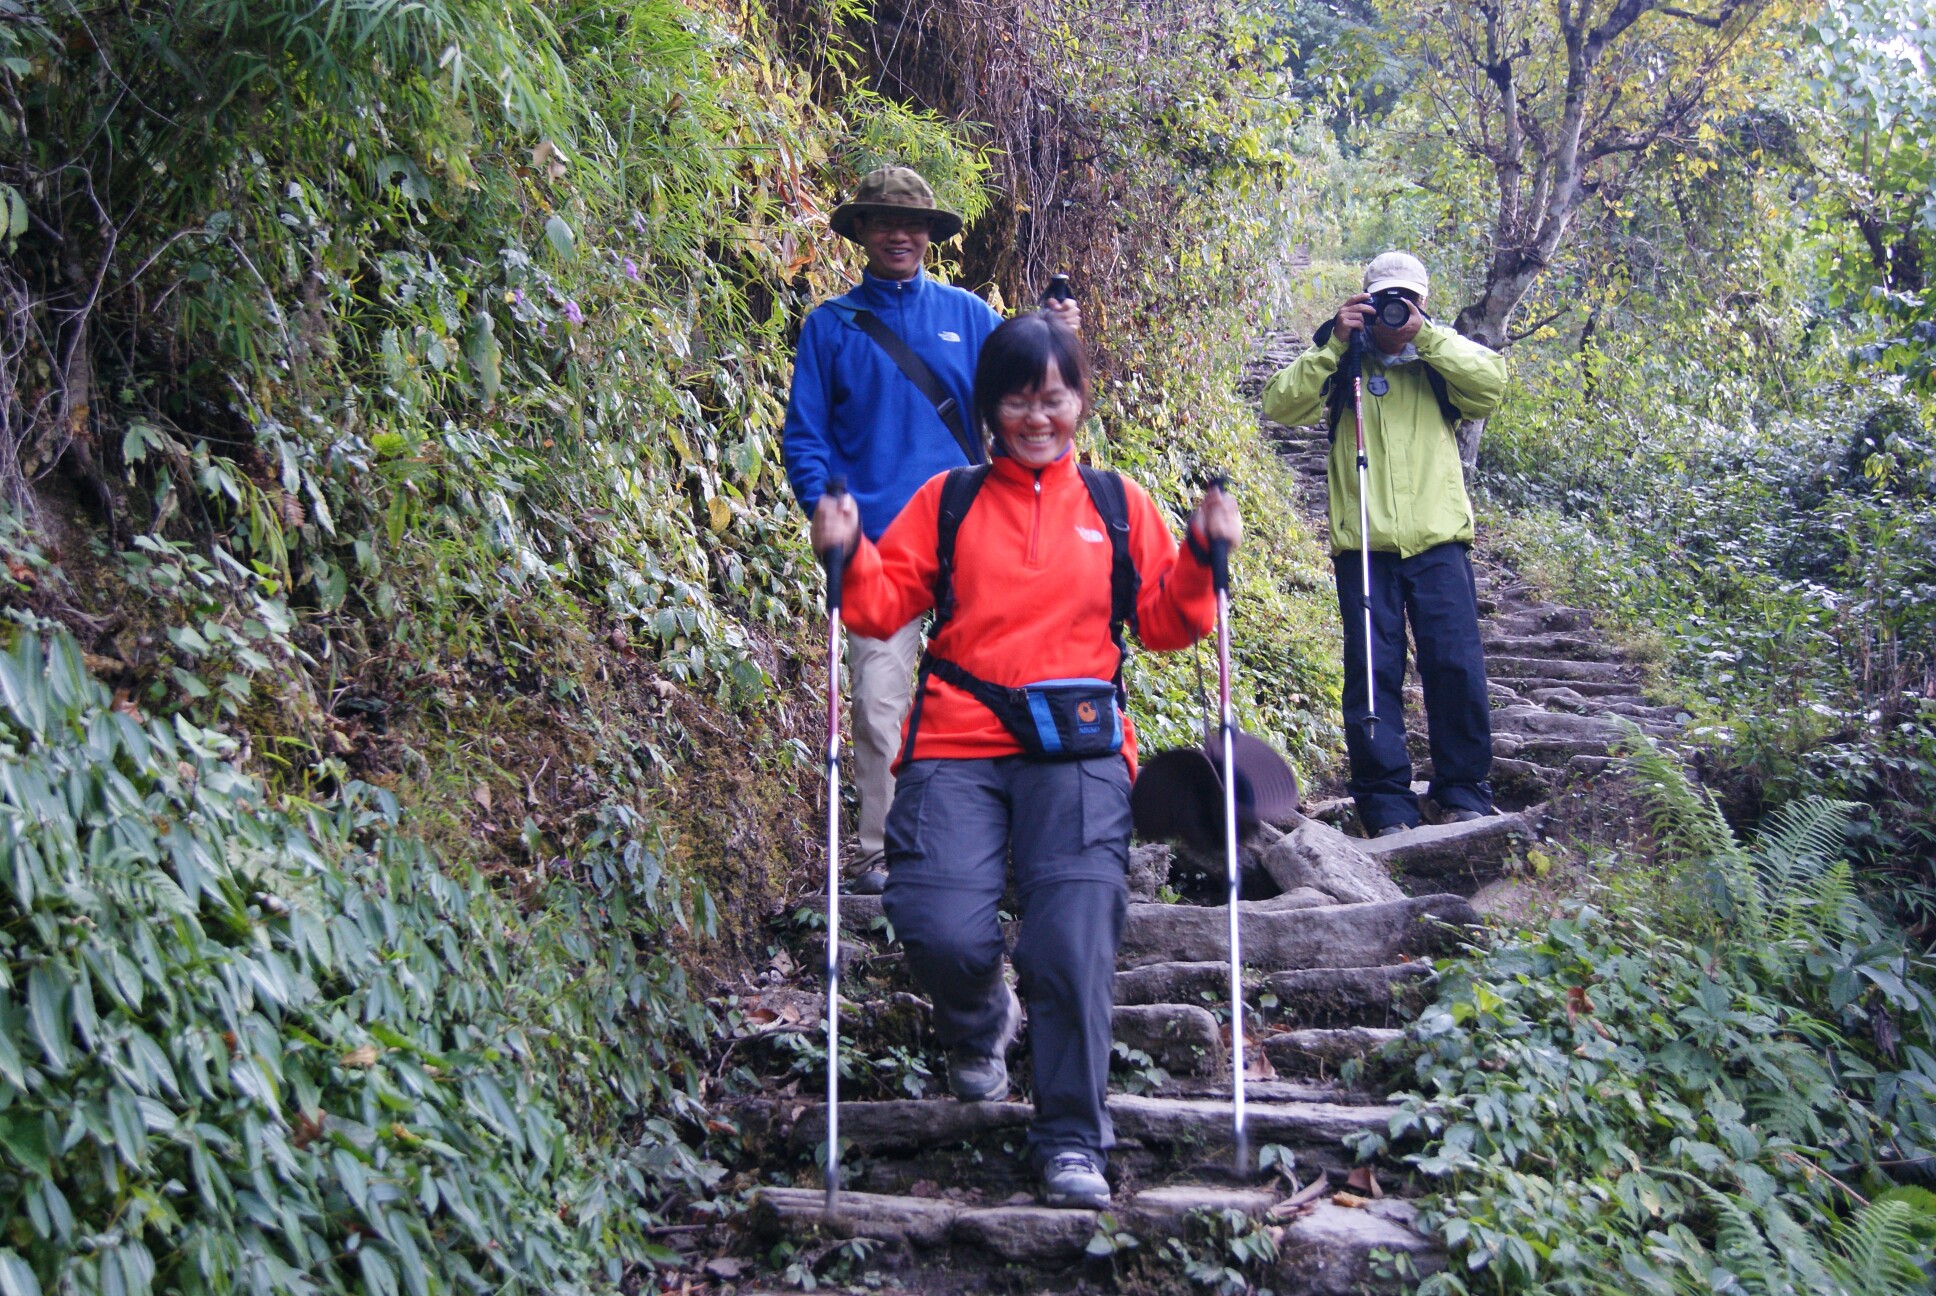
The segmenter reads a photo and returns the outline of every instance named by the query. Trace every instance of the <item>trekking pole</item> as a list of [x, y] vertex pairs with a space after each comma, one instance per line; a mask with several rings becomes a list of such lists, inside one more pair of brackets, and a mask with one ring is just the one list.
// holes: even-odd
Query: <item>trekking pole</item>
[[[1235, 727], [1231, 700], [1229, 541], [1213, 538], [1209, 544], [1214, 587], [1217, 602], [1216, 617], [1220, 697], [1225, 846], [1228, 880], [1229, 944], [1233, 1094], [1234, 1173], [1241, 1179], [1248, 1176], [1249, 1154], [1245, 1121], [1245, 1025], [1241, 975], [1239, 896], [1240, 892], [1234, 739]], [[1218, 476], [1211, 484], [1222, 491], [1224, 478]]]
[[1356, 446], [1362, 582], [1361, 589], [1364, 624], [1367, 716], [1365, 722], [1366, 737], [1371, 738], [1377, 722], [1373, 677], [1374, 663], [1368, 495], [1368, 464], [1364, 427], [1362, 388], [1366, 327], [1362, 324], [1352, 333], [1349, 345], [1352, 374], [1352, 393]]
[[[827, 995], [827, 1140], [825, 1170], [825, 1211], [830, 1214], [837, 1210], [839, 1186], [838, 1145], [838, 1073], [839, 919], [839, 833], [840, 773], [839, 684], [842, 581], [846, 562], [846, 546], [837, 544], [821, 556], [826, 573], [828, 623], [827, 734], [826, 753], [827, 815], [827, 950], [826, 973]], [[837, 500], [846, 494], [844, 478], [834, 477], [826, 493]]]

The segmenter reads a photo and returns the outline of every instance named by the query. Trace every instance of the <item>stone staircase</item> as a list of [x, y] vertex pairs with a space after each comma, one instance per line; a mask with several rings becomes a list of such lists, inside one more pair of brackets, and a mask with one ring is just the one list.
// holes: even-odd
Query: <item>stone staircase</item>
[[[1136, 1237], [1142, 1250], [1205, 1235], [1205, 1213], [1252, 1222], [1276, 1243], [1269, 1287], [1284, 1296], [1410, 1291], [1392, 1257], [1417, 1274], [1441, 1263], [1432, 1242], [1414, 1230], [1413, 1185], [1397, 1163], [1353, 1175], [1352, 1134], [1389, 1128], [1377, 1053], [1430, 990], [1433, 956], [1453, 950], [1546, 830], [1556, 794], [1604, 770], [1622, 718], [1656, 734], [1672, 731], [1675, 715], [1644, 701], [1636, 674], [1575, 610], [1542, 602], [1508, 574], [1488, 565], [1480, 576], [1494, 715], [1499, 816], [1466, 824], [1431, 824], [1375, 842], [1354, 836], [1348, 801], [1322, 797], [1288, 822], [1265, 826], [1245, 849], [1245, 865], [1274, 896], [1240, 902], [1245, 982], [1247, 1119], [1250, 1143], [1282, 1167], [1240, 1183], [1230, 1175], [1230, 1039], [1226, 909], [1157, 899], [1176, 861], [1168, 846], [1138, 845], [1131, 861], [1132, 902], [1118, 964], [1113, 1022], [1120, 1062], [1109, 1104], [1119, 1141], [1110, 1170], [1116, 1203], [1108, 1213], [1039, 1207], [1020, 1153], [1030, 1105], [917, 1098], [842, 1103], [843, 1189], [839, 1213], [826, 1215], [818, 1163], [827, 1113], [803, 1094], [767, 1098], [743, 1114], [752, 1136], [792, 1168], [758, 1190], [751, 1218], [756, 1237], [826, 1247], [839, 1238], [871, 1238], [869, 1290], [929, 1292], [1109, 1290], [1109, 1262], [1086, 1258], [1094, 1238]], [[874, 897], [843, 898], [844, 993], [919, 1004]], [[1262, 424], [1295, 472], [1314, 519], [1324, 517], [1325, 433]], [[1300, 349], [1295, 339], [1266, 337], [1244, 373], [1247, 395]], [[844, 1048], [865, 1057], [883, 1044], [866, 1033], [874, 1016], [858, 1001]], [[1009, 1061], [1018, 1084], [1027, 1079], [1026, 1037]], [[1415, 685], [1407, 689], [1410, 716], [1423, 715]], [[1414, 758], [1427, 763], [1420, 724]]]

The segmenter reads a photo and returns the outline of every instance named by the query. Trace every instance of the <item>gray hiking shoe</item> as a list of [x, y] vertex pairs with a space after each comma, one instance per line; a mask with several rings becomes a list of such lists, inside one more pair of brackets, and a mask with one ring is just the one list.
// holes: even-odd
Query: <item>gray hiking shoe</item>
[[1109, 1185], [1095, 1163], [1088, 1154], [1078, 1151], [1070, 1151], [1055, 1154], [1043, 1171], [1042, 1199], [1046, 1206], [1104, 1209], [1110, 1204], [1111, 1196]]
[[952, 1049], [949, 1054], [949, 1086], [958, 1100], [969, 1102], [991, 1102], [1006, 1099], [1010, 1089], [1005, 1053], [1016, 1037], [1021, 1023], [1021, 1006], [1014, 990], [1004, 985], [1007, 1003], [1007, 1018], [992, 1055], [965, 1048]]
[[1394, 836], [1410, 831], [1413, 825], [1393, 824], [1381, 829], [1374, 835], [1378, 838], [1386, 838]]
[[1477, 821], [1488, 817], [1484, 812], [1467, 809], [1455, 809], [1443, 815], [1443, 822], [1450, 824], [1457, 824]]

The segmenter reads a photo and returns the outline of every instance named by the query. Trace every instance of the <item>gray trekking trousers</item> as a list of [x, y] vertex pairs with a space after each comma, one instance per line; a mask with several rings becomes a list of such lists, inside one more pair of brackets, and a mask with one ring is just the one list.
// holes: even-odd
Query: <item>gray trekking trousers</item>
[[1004, 1022], [1003, 934], [997, 915], [1011, 859], [1022, 925], [1013, 958], [1028, 1013], [1035, 1118], [1027, 1135], [1031, 1159], [1039, 1167], [1058, 1151], [1081, 1150], [1103, 1164], [1115, 1138], [1105, 1104], [1112, 1040], [1113, 978], [1127, 907], [1126, 869], [1131, 829], [1128, 770], [1120, 754], [1079, 761], [1041, 762], [1018, 756], [989, 759], [931, 759], [912, 762], [900, 772], [886, 826], [888, 880], [882, 902], [919, 985], [932, 1002], [935, 1030], [943, 1045], [992, 1052]]

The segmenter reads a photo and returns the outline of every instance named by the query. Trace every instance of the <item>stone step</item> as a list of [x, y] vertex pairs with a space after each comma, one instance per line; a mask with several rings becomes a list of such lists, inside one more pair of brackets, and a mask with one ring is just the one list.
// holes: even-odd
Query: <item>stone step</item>
[[[1642, 697], [1640, 685], [1623, 679], [1597, 680], [1546, 678], [1519, 678], [1502, 676], [1491, 681], [1515, 691], [1530, 701], [1537, 701], [1536, 693], [1549, 690], [1563, 690], [1590, 700], [1640, 701]], [[1496, 663], [1488, 662], [1489, 669]]]
[[[1604, 700], [1588, 698], [1573, 687], [1561, 686], [1530, 688], [1522, 699], [1516, 692], [1511, 695], [1520, 701], [1553, 710], [1585, 715], [1604, 709], [1609, 705]], [[1489, 687], [1500, 688], [1496, 683]], [[1500, 690], [1511, 693], [1510, 689]]]
[[1691, 720], [1691, 713], [1681, 707], [1665, 705], [1656, 705], [1619, 700], [1611, 702], [1599, 701], [1595, 704], [1598, 713], [1610, 716], [1622, 716], [1642, 724], [1653, 722], [1679, 727]]
[[1385, 1045], [1400, 1038], [1404, 1033], [1396, 1028], [1343, 1027], [1339, 1028], [1306, 1028], [1266, 1035], [1262, 1041], [1265, 1053], [1273, 1066], [1301, 1073], [1332, 1074], [1346, 1061], [1367, 1058]]
[[1491, 714], [1491, 726], [1495, 735], [1505, 733], [1525, 738], [1563, 738], [1598, 741], [1603, 745], [1610, 745], [1624, 736], [1625, 727], [1613, 720], [1546, 709], [1536, 705], [1521, 705], [1495, 709]]
[[1444, 1256], [1435, 1244], [1416, 1230], [1417, 1209], [1403, 1200], [1387, 1198], [1349, 1209], [1330, 1199], [1288, 1224], [1280, 1240], [1277, 1270], [1281, 1282], [1273, 1289], [1281, 1296], [1389, 1296], [1415, 1290], [1415, 1280], [1393, 1278], [1389, 1257], [1404, 1255], [1416, 1275], [1423, 1278], [1444, 1268]]
[[1626, 668], [1617, 662], [1602, 660], [1585, 660], [1556, 657], [1548, 658], [1531, 658], [1503, 654], [1495, 656], [1489, 654], [1487, 661], [1488, 675], [1497, 677], [1512, 687], [1525, 691], [1520, 681], [1537, 681], [1568, 684], [1576, 680], [1604, 682], [1618, 682], [1626, 679]]
[[[1342, 1088], [1336, 1081], [1325, 1079], [1288, 1080], [1280, 1078], [1269, 1080], [1247, 1079], [1245, 1087], [1247, 1109], [1250, 1104], [1299, 1102], [1336, 1104], [1351, 1106], [1373, 1106], [1385, 1103], [1383, 1095], [1362, 1088]], [[1176, 1079], [1153, 1096], [1205, 1099], [1228, 1102], [1231, 1091], [1230, 1079], [1226, 1076], [1220, 1078], [1190, 1077]]]
[[[1096, 1231], [1098, 1211], [1054, 1208], [1031, 1204], [971, 1205], [939, 1198], [842, 1191], [835, 1214], [826, 1214], [824, 1189], [768, 1187], [758, 1190], [752, 1217], [756, 1228], [768, 1237], [816, 1226], [840, 1236], [870, 1237], [892, 1244], [930, 1250], [952, 1244], [1020, 1263], [1068, 1262], [1079, 1257]], [[1243, 1189], [1188, 1185], [1147, 1189], [1110, 1208], [1120, 1227], [1152, 1240], [1179, 1232], [1192, 1211], [1234, 1209], [1254, 1218], [1263, 1216], [1280, 1196], [1266, 1188]]]
[[1557, 770], [1566, 767], [1573, 757], [1582, 755], [1606, 757], [1611, 745], [1606, 741], [1593, 738], [1539, 737], [1522, 738], [1514, 734], [1496, 732], [1493, 736], [1493, 752], [1496, 760], [1500, 758], [1514, 759]]
[[1167, 1002], [1141, 1005], [1117, 1005], [1112, 1011], [1111, 1023], [1114, 1040], [1149, 1055], [1161, 1068], [1173, 1075], [1214, 1076], [1227, 1072], [1227, 1054], [1217, 1019], [1207, 1008], [1188, 1003]]
[[[844, 1146], [871, 1157], [950, 1147], [989, 1135], [1020, 1134], [1034, 1116], [1032, 1104], [1018, 1102], [966, 1103], [947, 1098], [841, 1103], [840, 1130]], [[1379, 1103], [1289, 1102], [1246, 1103], [1246, 1129], [1253, 1146], [1277, 1142], [1295, 1150], [1303, 1163], [1341, 1170], [1353, 1161], [1342, 1142], [1349, 1135], [1368, 1129], [1385, 1130], [1397, 1107]], [[1197, 1149], [1228, 1145], [1231, 1119], [1229, 1098], [1168, 1098], [1111, 1093], [1106, 1104], [1119, 1141]], [[1267, 1052], [1276, 1040], [1299, 1036], [1300, 1040], [1274, 1047], [1288, 1058], [1344, 1056], [1345, 1047], [1374, 1048], [1381, 1040], [1318, 1039], [1314, 1032], [1292, 1032], [1265, 1039]], [[788, 1140], [795, 1153], [808, 1154], [825, 1142], [825, 1107], [817, 1104], [802, 1110]]]
[[1496, 805], [1503, 809], [1522, 809], [1546, 800], [1550, 797], [1559, 771], [1532, 762], [1494, 755], [1489, 779]]
[[[978, 1205], [935, 1198], [844, 1191], [835, 1211], [829, 1214], [820, 1188], [761, 1187], [751, 1206], [751, 1219], [756, 1233], [769, 1240], [810, 1230], [839, 1237], [868, 1237], [900, 1250], [935, 1252], [954, 1248], [967, 1265], [993, 1258], [1013, 1264], [1069, 1264], [1079, 1259], [1098, 1228], [1100, 1212], [1022, 1204]], [[1386, 1274], [1388, 1256], [1405, 1255], [1419, 1276], [1438, 1271], [1444, 1262], [1433, 1244], [1416, 1230], [1416, 1208], [1402, 1199], [1386, 1198], [1353, 1208], [1323, 1199], [1289, 1222], [1281, 1236], [1275, 1289], [1289, 1296], [1351, 1296], [1402, 1291]], [[1194, 1213], [1235, 1211], [1254, 1219], [1263, 1218], [1282, 1197], [1275, 1189], [1179, 1184], [1147, 1189], [1112, 1204], [1109, 1212], [1118, 1227], [1153, 1247], [1164, 1238], [1187, 1236]]]
[[1229, 967], [1227, 961], [1157, 962], [1117, 972], [1114, 979], [1114, 999], [1120, 1010], [1121, 1006], [1163, 1004], [1210, 1004], [1227, 1002], [1229, 992]]
[[1617, 660], [1617, 651], [1594, 636], [1576, 633], [1551, 632], [1528, 635], [1484, 634], [1481, 641], [1488, 656], [1522, 659], [1565, 659], [1612, 662]]
[[1490, 633], [1500, 636], [1530, 636], [1556, 632], [1580, 633], [1590, 629], [1590, 615], [1583, 610], [1550, 603], [1508, 605], [1502, 608], [1496, 603], [1494, 613], [1489, 616], [1485, 627]]
[[1490, 816], [1468, 822], [1418, 826], [1407, 831], [1362, 842], [1359, 848], [1383, 865], [1390, 874], [1420, 889], [1468, 895], [1495, 877], [1535, 838], [1540, 811], [1531, 811]]
[[1302, 969], [1275, 973], [1265, 978], [1264, 986], [1278, 1001], [1270, 1013], [1274, 1020], [1296, 1027], [1335, 1028], [1353, 1026], [1391, 1027], [1401, 1019], [1409, 1018], [1424, 999], [1436, 974], [1430, 961], [1418, 961], [1375, 967]]
[[[1426, 986], [1434, 972], [1429, 960], [1372, 967], [1318, 967], [1269, 974], [1259, 981], [1254, 972], [1248, 975], [1244, 1001], [1255, 1009], [1260, 989], [1275, 996], [1278, 1003], [1267, 1012], [1274, 1021], [1295, 1027], [1389, 1027], [1415, 997], [1406, 988]], [[1229, 999], [1229, 965], [1225, 963], [1154, 963], [1115, 974], [1115, 1012], [1122, 1013], [1129, 1007], [1196, 1007], [1225, 1013]], [[1114, 1036], [1127, 1042], [1127, 1033], [1118, 1026]], [[1218, 1052], [1222, 1053], [1222, 1027], [1218, 1027]]]
[[[1460, 896], [1440, 895], [1393, 901], [1341, 905], [1329, 904], [1300, 909], [1267, 909], [1274, 901], [1240, 902], [1242, 957], [1245, 966], [1267, 971], [1315, 967], [1382, 966], [1439, 950], [1450, 942], [1441, 925], [1470, 926], [1477, 916]], [[1205, 962], [1228, 957], [1228, 913], [1224, 906], [1131, 904], [1119, 957], [1120, 967], [1139, 967], [1156, 963]]]

